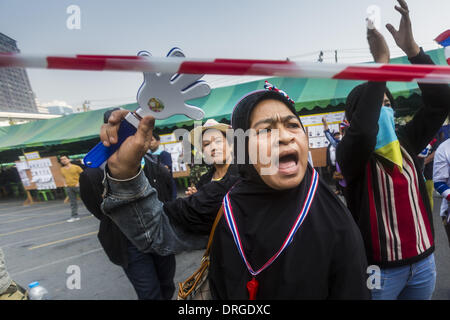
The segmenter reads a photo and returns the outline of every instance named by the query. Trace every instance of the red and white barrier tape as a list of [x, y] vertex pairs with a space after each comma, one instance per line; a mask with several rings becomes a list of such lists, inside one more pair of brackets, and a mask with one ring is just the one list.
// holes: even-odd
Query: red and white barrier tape
[[124, 71], [199, 74], [244, 75], [281, 76], [285, 77], [308, 78], [348, 79], [357, 80], [390, 81], [441, 83], [450, 83], [450, 66], [434, 65], [367, 64], [339, 64], [311, 63], [271, 60], [205, 59], [190, 59], [174, 57], [164, 58], [137, 56], [78, 55], [74, 56], [31, 56], [9, 53], [0, 53], [0, 67], [12, 67], [101, 71]]

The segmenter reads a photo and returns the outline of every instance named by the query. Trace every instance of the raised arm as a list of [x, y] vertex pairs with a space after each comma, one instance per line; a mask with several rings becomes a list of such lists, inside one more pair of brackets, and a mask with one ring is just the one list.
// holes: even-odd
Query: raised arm
[[[156, 191], [149, 183], [140, 166], [140, 162], [149, 147], [155, 118], [147, 116], [141, 120], [136, 134], [127, 138], [120, 147], [108, 160], [106, 170], [106, 177], [104, 181], [105, 193], [104, 199], [101, 207], [104, 213], [108, 215], [133, 244], [140, 250], [144, 252], [152, 252], [162, 255], [168, 255], [187, 250], [204, 248], [208, 236], [189, 233], [178, 224], [173, 224], [163, 209], [163, 203], [158, 200]], [[108, 123], [102, 126], [100, 137], [102, 142], [107, 146], [117, 142], [117, 130], [127, 113], [124, 109], [113, 112], [109, 118]]]
[[322, 117], [322, 122], [324, 126], [324, 133], [326, 138], [332, 146], [336, 148], [338, 144], [338, 143], [331, 133], [329, 129], [328, 124], [325, 117]]
[[[450, 87], [446, 84], [432, 84], [418, 83], [420, 89], [421, 89], [424, 106], [417, 112], [412, 120], [404, 126], [399, 128], [398, 137], [408, 144], [415, 154], [419, 154], [422, 151], [437, 132], [448, 114], [450, 109]], [[412, 64], [434, 64], [430, 57], [424, 53], [414, 40], [408, 6], [405, 0], [398, 0], [399, 6], [394, 7], [401, 15], [401, 19], [398, 32], [390, 23], [385, 26], [393, 36], [396, 43], [405, 53]]]
[[[386, 87], [386, 82], [368, 82], [353, 89], [347, 98], [346, 107], [346, 115], [350, 125], [340, 143], [338, 144], [336, 154], [338, 163], [347, 182], [351, 183], [352, 179], [359, 176], [366, 166], [368, 160], [375, 148], [378, 129], [378, 121]], [[367, 29], [367, 37], [370, 49], [375, 62], [382, 63], [387, 63], [389, 60], [389, 50], [383, 36], [375, 29]]]

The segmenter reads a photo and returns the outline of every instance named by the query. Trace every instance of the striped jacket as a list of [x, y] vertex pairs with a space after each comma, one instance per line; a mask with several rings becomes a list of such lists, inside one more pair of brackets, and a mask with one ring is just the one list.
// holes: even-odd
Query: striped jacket
[[414, 162], [404, 148], [402, 147], [403, 165], [402, 173], [396, 166], [390, 166], [379, 159], [367, 165], [367, 193], [369, 201], [369, 208], [370, 230], [372, 249], [372, 261], [377, 263], [384, 262], [392, 262], [412, 259], [422, 256], [431, 251], [434, 242], [433, 237], [431, 216], [429, 218], [426, 204], [428, 200], [425, 193], [420, 193], [419, 179], [423, 179], [420, 173], [416, 170]]
[[[409, 123], [397, 129], [397, 134], [401, 147], [403, 159], [403, 171], [374, 153], [378, 130], [378, 120], [386, 86], [385, 82], [370, 82], [358, 100], [348, 129], [337, 149], [337, 160], [347, 183], [347, 187], [344, 193], [348, 206], [360, 229], [364, 241], [369, 264], [375, 264], [381, 267], [394, 267], [415, 263], [434, 252], [434, 233], [431, 207], [417, 156], [427, 145], [439, 129], [449, 112], [450, 104], [450, 89], [448, 85], [420, 84], [424, 105]], [[413, 63], [432, 64], [431, 58], [421, 50], [419, 55], [409, 60]]]

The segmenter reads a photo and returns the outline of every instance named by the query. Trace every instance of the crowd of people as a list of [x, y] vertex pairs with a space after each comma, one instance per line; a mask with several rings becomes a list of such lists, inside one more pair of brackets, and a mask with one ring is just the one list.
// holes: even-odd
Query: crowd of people
[[[335, 178], [337, 194], [333, 191], [308, 161], [308, 138], [294, 103], [284, 91], [271, 85], [247, 94], [236, 103], [231, 116], [231, 126], [210, 119], [190, 132], [190, 143], [202, 146], [198, 151], [210, 168], [186, 192], [186, 197], [175, 197], [170, 169], [156, 143], [159, 139], [153, 132], [155, 118], [148, 116], [141, 119], [136, 134], [126, 139], [109, 159], [104, 169], [86, 168], [80, 175], [79, 185], [82, 199], [88, 210], [100, 220], [99, 240], [111, 261], [121, 266], [136, 290], [139, 299], [171, 299], [174, 294], [175, 255], [184, 251], [205, 248], [216, 216], [222, 212], [212, 240], [208, 281], [213, 299], [227, 300], [268, 299], [412, 299], [431, 300], [436, 281], [435, 246], [431, 196], [424, 177], [423, 154], [449, 115], [450, 89], [446, 84], [419, 84], [424, 105], [406, 125], [396, 126], [394, 121], [395, 101], [384, 82], [369, 81], [354, 88], [347, 97], [344, 120], [339, 133], [331, 133], [324, 122], [326, 135], [330, 142], [329, 158], [330, 172]], [[443, 198], [441, 208], [442, 221], [450, 241], [450, 216], [448, 208], [450, 197], [450, 143], [447, 139], [426, 154], [429, 164], [433, 159], [431, 179], [436, 190]], [[396, 10], [402, 15], [399, 30], [387, 25], [396, 43], [412, 64], [433, 64], [432, 60], [414, 41], [407, 3], [400, 0]], [[116, 110], [106, 113], [99, 137], [106, 147], [116, 143], [118, 128], [129, 111]], [[377, 29], [367, 29], [368, 44], [375, 62], [388, 64], [390, 55], [385, 39]], [[376, 276], [380, 279], [378, 287], [367, 287], [368, 266], [378, 266]], [[228, 129], [250, 132], [246, 135], [229, 137]], [[265, 152], [270, 161], [262, 161], [257, 152]], [[343, 194], [344, 202], [336, 195]]]
[[[244, 163], [235, 162], [227, 166], [228, 150], [234, 150], [233, 158], [237, 158], [236, 141], [229, 141], [220, 124], [207, 123], [202, 128], [202, 152], [206, 158], [216, 158], [213, 167], [204, 177], [202, 184], [188, 189], [186, 197], [163, 203], [137, 164], [148, 149], [154, 119], [144, 117], [135, 136], [124, 143], [108, 161], [101, 209], [139, 250], [166, 256], [187, 250], [204, 248], [207, 237], [219, 209], [223, 207], [224, 215], [217, 226], [212, 245], [209, 283], [213, 299], [248, 299], [247, 283], [252, 280], [259, 282], [257, 299], [345, 298], [350, 299], [431, 299], [435, 284], [434, 234], [430, 201], [418, 156], [436, 134], [448, 116], [450, 95], [448, 85], [420, 84], [424, 105], [408, 124], [396, 128], [394, 121], [395, 101], [384, 83], [370, 81], [356, 87], [348, 96], [345, 113], [348, 125], [342, 138], [335, 135], [335, 155], [332, 160], [339, 173], [346, 206], [330, 191], [307, 161], [308, 149], [307, 136], [291, 100], [280, 90], [258, 90], [247, 95], [238, 102], [233, 111], [231, 125], [233, 130], [254, 130], [255, 134], [246, 136]], [[399, 11], [403, 17], [398, 30], [388, 27], [396, 42], [413, 64], [432, 64], [431, 60], [414, 41], [406, 2], [400, 1]], [[389, 50], [382, 35], [376, 29], [368, 29], [367, 37], [375, 62], [389, 63]], [[101, 140], [107, 145], [116, 140], [117, 127], [128, 111], [119, 111], [102, 127]], [[259, 163], [250, 150], [266, 150], [278, 157], [277, 170], [271, 174], [262, 174], [272, 163]], [[368, 264], [380, 267], [381, 287], [370, 290], [366, 286]]]

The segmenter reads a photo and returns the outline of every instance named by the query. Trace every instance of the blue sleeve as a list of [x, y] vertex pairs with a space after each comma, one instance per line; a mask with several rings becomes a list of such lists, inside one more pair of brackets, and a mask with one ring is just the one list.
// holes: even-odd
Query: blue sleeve
[[325, 136], [332, 146], [336, 148], [338, 144], [338, 141], [335, 139], [334, 138], [331, 133], [329, 129], [328, 130], [324, 130]]
[[435, 182], [434, 185], [435, 189], [439, 194], [445, 198], [447, 198], [450, 193], [450, 187], [444, 182]]

